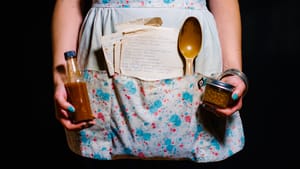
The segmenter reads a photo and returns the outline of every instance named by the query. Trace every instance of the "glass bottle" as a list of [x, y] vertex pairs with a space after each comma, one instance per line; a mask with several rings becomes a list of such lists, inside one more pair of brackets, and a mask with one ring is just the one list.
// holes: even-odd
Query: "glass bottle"
[[95, 118], [92, 112], [88, 93], [87, 89], [87, 85], [83, 78], [81, 71], [79, 68], [77, 61], [77, 56], [75, 51], [66, 51], [64, 54], [66, 62], [67, 70], [67, 79], [65, 83], [65, 85], [67, 93], [67, 100], [74, 106], [75, 110], [75, 112], [70, 112], [70, 115], [72, 119], [73, 123], [77, 123], [87, 121], [89, 121]]

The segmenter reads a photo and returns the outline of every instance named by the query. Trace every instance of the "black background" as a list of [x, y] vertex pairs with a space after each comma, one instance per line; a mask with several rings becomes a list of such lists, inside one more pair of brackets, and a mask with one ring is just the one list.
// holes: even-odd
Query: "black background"
[[[226, 160], [219, 163], [220, 168], [238, 169], [259, 168], [265, 167], [282, 169], [297, 168], [296, 160], [299, 155], [299, 142], [297, 129], [299, 129], [298, 110], [299, 83], [297, 79], [300, 65], [298, 64], [299, 46], [299, 9], [297, 9], [296, 1], [258, 1], [240, 0], [243, 29], [243, 59], [244, 71], [248, 76], [250, 83], [249, 91], [244, 100], [244, 106], [241, 111], [246, 139], [245, 149]], [[50, 31], [51, 17], [54, 0], [42, 0], [35, 4], [26, 4], [24, 12], [19, 15], [17, 21], [23, 25], [17, 28], [22, 37], [23, 41], [14, 45], [15, 52], [21, 48], [23, 70], [17, 72], [23, 77], [22, 89], [26, 93], [18, 98], [22, 103], [14, 102], [12, 109], [16, 110], [22, 122], [8, 132], [15, 137], [5, 137], [5, 141], [14, 143], [9, 149], [9, 157], [17, 161], [21, 159], [29, 167], [41, 166], [46, 167], [77, 167], [78, 162], [67, 146], [62, 126], [56, 120], [54, 114], [52, 74], [52, 63]], [[169, 168], [171, 165], [164, 162], [158, 163], [145, 162], [147, 166]], [[198, 165], [186, 162], [180, 168], [202, 168]], [[14, 138], [11, 142], [8, 138]]]

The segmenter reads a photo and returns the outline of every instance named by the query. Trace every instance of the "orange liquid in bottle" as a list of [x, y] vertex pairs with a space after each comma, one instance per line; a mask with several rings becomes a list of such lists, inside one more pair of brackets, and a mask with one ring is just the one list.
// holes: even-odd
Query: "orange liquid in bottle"
[[89, 121], [95, 118], [92, 112], [92, 111], [89, 99], [86, 83], [84, 82], [77, 82], [73, 83], [66, 83], [65, 86], [67, 90], [68, 97], [68, 101], [74, 106], [75, 110], [75, 112], [70, 114], [74, 123], [84, 122], [85, 121]]

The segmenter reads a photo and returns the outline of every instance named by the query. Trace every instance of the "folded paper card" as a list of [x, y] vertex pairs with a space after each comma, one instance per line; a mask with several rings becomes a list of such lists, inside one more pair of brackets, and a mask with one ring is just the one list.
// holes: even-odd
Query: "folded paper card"
[[117, 73], [138, 78], [144, 80], [157, 80], [183, 76], [183, 61], [178, 52], [177, 45], [178, 33], [179, 33], [178, 29], [130, 23], [119, 26], [118, 32], [109, 35], [103, 36], [101, 38], [104, 53], [110, 75]]

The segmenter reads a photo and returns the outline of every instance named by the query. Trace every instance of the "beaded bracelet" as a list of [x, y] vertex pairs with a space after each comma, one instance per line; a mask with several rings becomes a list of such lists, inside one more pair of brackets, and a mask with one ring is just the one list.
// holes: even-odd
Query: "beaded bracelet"
[[245, 84], [246, 88], [243, 95], [245, 95], [247, 93], [249, 85], [247, 76], [241, 71], [237, 69], [231, 68], [233, 69], [228, 69], [223, 72], [218, 78], [219, 79], [221, 79], [227, 76], [231, 75], [235, 75], [239, 77]]

